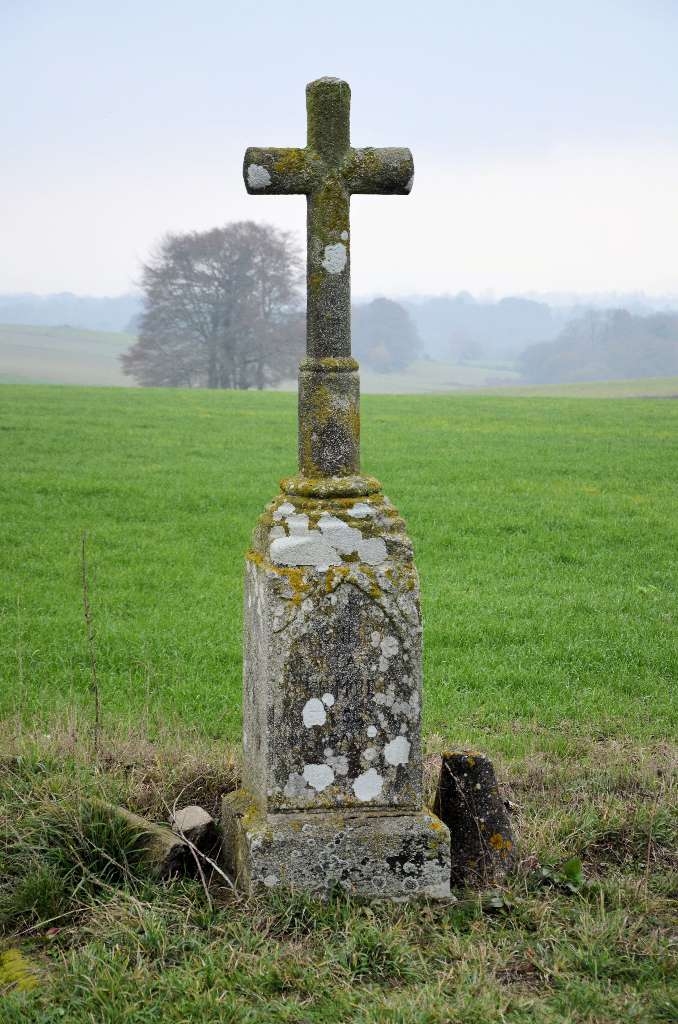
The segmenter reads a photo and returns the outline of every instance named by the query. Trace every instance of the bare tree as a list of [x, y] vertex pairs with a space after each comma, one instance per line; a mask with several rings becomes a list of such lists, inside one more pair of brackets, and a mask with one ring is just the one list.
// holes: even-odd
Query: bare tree
[[299, 252], [289, 235], [271, 226], [239, 221], [207, 232], [166, 236], [141, 273], [146, 306], [140, 320], [138, 341], [122, 357], [123, 370], [143, 385], [224, 388], [262, 388], [294, 372], [293, 366], [303, 349], [303, 318], [300, 313], [300, 284], [301, 262]]

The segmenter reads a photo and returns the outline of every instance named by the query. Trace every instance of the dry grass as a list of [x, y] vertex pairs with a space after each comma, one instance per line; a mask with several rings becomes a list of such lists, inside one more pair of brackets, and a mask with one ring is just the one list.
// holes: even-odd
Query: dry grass
[[[53, 726], [48, 734], [7, 729], [0, 762], [4, 845], [0, 851], [0, 911], [7, 949], [20, 952], [35, 988], [8, 985], [0, 1005], [0, 1020], [4, 1022], [116, 1022], [267, 1021], [449, 1024], [456, 1021], [649, 1022], [673, 1020], [675, 1009], [672, 981], [677, 880], [676, 770], [678, 750], [665, 742], [640, 749], [627, 743], [593, 739], [572, 758], [546, 754], [496, 761], [497, 773], [514, 810], [521, 849], [520, 867], [504, 888], [490, 893], [460, 892], [450, 904], [366, 905], [342, 897], [325, 904], [290, 894], [267, 894], [247, 899], [215, 885], [209, 905], [197, 881], [154, 884], [124, 861], [124, 837], [88, 833], [77, 810], [94, 793], [163, 821], [174, 799], [218, 808], [220, 794], [238, 784], [237, 752], [192, 735], [165, 735], [149, 740], [142, 731], [103, 733], [99, 763], [93, 764], [85, 730], [72, 716]], [[558, 866], [572, 856], [582, 858], [584, 883], [567, 887]], [[443, 736], [428, 736], [427, 786], [433, 788]], [[116, 855], [101, 858], [104, 845]]]

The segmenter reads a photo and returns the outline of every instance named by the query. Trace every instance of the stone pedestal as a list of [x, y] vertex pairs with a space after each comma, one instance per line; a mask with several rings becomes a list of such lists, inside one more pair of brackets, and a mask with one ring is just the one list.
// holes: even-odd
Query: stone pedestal
[[287, 492], [274, 500], [259, 519], [247, 558], [245, 604], [243, 790], [224, 799], [223, 822], [239, 885], [283, 885], [323, 895], [338, 885], [359, 895], [401, 898], [418, 894], [439, 896], [450, 891], [449, 833], [445, 825], [423, 808], [420, 727], [421, 685], [421, 630], [417, 572], [403, 521], [374, 481], [356, 478], [354, 496], [345, 496], [350, 482], [341, 480], [342, 496], [332, 496], [332, 478], [326, 479], [324, 496], [306, 496], [299, 481], [285, 481]]

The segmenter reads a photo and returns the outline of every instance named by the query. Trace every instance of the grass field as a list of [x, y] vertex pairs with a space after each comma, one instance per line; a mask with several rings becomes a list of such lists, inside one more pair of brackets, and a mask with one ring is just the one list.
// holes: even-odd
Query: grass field
[[[515, 804], [523, 857], [518, 875], [492, 900], [472, 894], [450, 906], [370, 908], [339, 899], [328, 906], [270, 897], [248, 901], [215, 892], [210, 907], [198, 883], [158, 887], [121, 866], [93, 867], [93, 839], [82, 823], [80, 795], [97, 792], [158, 817], [180, 792], [216, 808], [220, 791], [233, 785], [240, 728], [241, 569], [250, 529], [280, 476], [294, 469], [295, 402], [292, 395], [6, 386], [0, 388], [2, 578], [0, 711], [5, 724], [0, 775], [4, 840], [0, 850], [0, 922], [14, 960], [0, 960], [0, 1022], [216, 1021], [561, 1022], [671, 1021], [677, 1009], [671, 971], [671, 898], [676, 892], [675, 807], [677, 638], [678, 402], [465, 396], [368, 396], [363, 403], [364, 467], [379, 476], [408, 521], [421, 576], [425, 627], [425, 720], [431, 757], [446, 744], [479, 746], [492, 755]], [[80, 549], [83, 530], [88, 532], [89, 572], [104, 731], [102, 759], [92, 767], [88, 742], [92, 712], [89, 656], [83, 624]], [[571, 856], [582, 857], [585, 881], [570, 886], [556, 867]], [[71, 838], [57, 854], [55, 836]]]

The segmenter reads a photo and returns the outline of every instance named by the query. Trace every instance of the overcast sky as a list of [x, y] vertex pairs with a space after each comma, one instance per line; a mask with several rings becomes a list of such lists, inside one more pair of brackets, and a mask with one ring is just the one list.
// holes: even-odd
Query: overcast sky
[[247, 145], [299, 145], [305, 142], [304, 85], [321, 74], [345, 78], [352, 86], [352, 142], [357, 145], [407, 145], [415, 153], [415, 186], [410, 197], [360, 196], [352, 201], [352, 267], [355, 293], [593, 291], [678, 292], [678, 0], [460, 0], [307, 2], [303, 0], [181, 0], [0, 0], [0, 92], [3, 108], [0, 171], [0, 292], [30, 291], [114, 294], [130, 290], [154, 242], [167, 231], [201, 230], [231, 220], [253, 218], [304, 234], [305, 200], [301, 197], [248, 197], [241, 179], [242, 154]]

